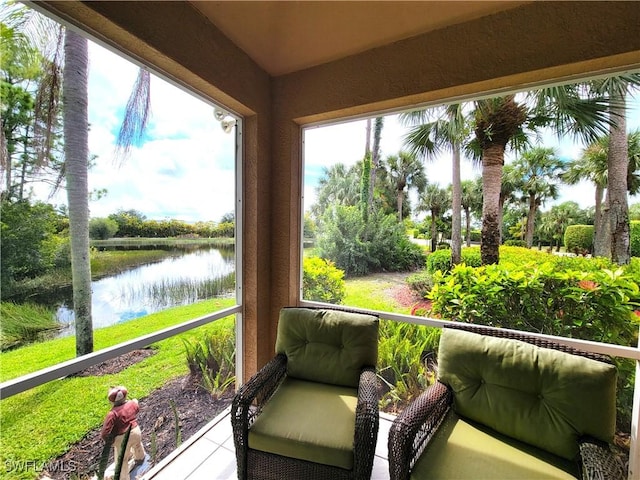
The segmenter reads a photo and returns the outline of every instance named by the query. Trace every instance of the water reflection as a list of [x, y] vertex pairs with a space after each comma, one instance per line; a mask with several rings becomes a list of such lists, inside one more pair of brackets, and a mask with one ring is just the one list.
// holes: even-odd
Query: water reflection
[[[170, 257], [160, 262], [141, 266], [114, 276], [108, 277], [92, 282], [92, 315], [94, 328], [99, 328], [130, 320], [174, 306], [187, 304], [199, 300], [233, 292], [235, 283], [235, 270], [233, 249], [206, 249]], [[74, 313], [72, 309], [72, 301], [70, 297], [58, 305], [57, 318], [65, 327], [60, 336], [73, 335]]]

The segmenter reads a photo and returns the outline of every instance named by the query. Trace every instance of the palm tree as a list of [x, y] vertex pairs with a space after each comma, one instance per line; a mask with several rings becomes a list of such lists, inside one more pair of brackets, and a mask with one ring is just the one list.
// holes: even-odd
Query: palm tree
[[482, 152], [483, 200], [483, 210], [481, 255], [483, 264], [497, 263], [499, 259], [500, 231], [499, 205], [501, 184], [505, 153], [507, 148], [518, 151], [527, 145], [527, 131], [534, 132], [544, 126], [551, 126], [558, 135], [569, 133], [582, 138], [592, 139], [605, 131], [609, 121], [607, 114], [607, 103], [597, 96], [584, 97], [584, 89], [579, 85], [567, 85], [528, 92], [521, 101], [514, 95], [476, 101], [474, 112], [475, 125], [473, 145]]
[[557, 184], [559, 180], [559, 173], [562, 163], [556, 156], [555, 151], [551, 148], [536, 147], [523, 153], [514, 163], [516, 175], [522, 179], [522, 185], [521, 189], [528, 202], [528, 208], [525, 237], [527, 247], [531, 248], [533, 241], [535, 216], [541, 204], [548, 198], [557, 198]]
[[561, 177], [566, 183], [573, 185], [583, 180], [587, 180], [591, 182], [596, 186], [595, 191], [594, 240], [594, 256], [610, 257], [610, 249], [608, 219], [602, 208], [604, 195], [607, 185], [607, 137], [601, 137], [582, 150], [580, 158], [569, 163], [568, 167]]
[[405, 195], [405, 188], [408, 189], [414, 188], [420, 192], [426, 187], [427, 181], [422, 164], [413, 153], [402, 151], [395, 155], [391, 155], [386, 158], [384, 162], [384, 167], [387, 172], [387, 178], [396, 194], [396, 201], [398, 220], [402, 222], [403, 203]]
[[[607, 206], [604, 198], [608, 183], [608, 163], [610, 138], [608, 135], [600, 137], [586, 147], [579, 158], [569, 163], [568, 168], [561, 176], [563, 181], [571, 185], [584, 180], [589, 181], [595, 185], [594, 256], [611, 257], [610, 225]], [[627, 135], [628, 166], [627, 171], [627, 189], [629, 194], [634, 195], [640, 191], [640, 176], [638, 170], [640, 166], [640, 129]]]
[[423, 211], [429, 212], [431, 217], [431, 250], [433, 253], [436, 249], [437, 243], [437, 223], [443, 214], [450, 206], [450, 197], [447, 189], [442, 188], [435, 184], [427, 184], [426, 188], [419, 198], [419, 204], [418, 208]]
[[[6, 13], [7, 17], [15, 19], [18, 26], [27, 30], [32, 23], [36, 24], [35, 30], [45, 47], [51, 44], [56, 46], [49, 55], [45, 55], [44, 73], [36, 99], [36, 114], [34, 134], [39, 141], [40, 156], [45, 159], [49, 158], [55, 122], [59, 111], [59, 90], [62, 83], [63, 108], [64, 162], [69, 213], [73, 294], [76, 334], [76, 354], [80, 356], [93, 351], [93, 332], [91, 314], [91, 274], [89, 252], [88, 170], [89, 166], [88, 139], [88, 116], [87, 112], [88, 96], [88, 40], [70, 29], [66, 29], [27, 7], [20, 7], [17, 11]], [[117, 145], [125, 155], [131, 144], [139, 140], [143, 133], [149, 111], [148, 94], [149, 75], [141, 73], [128, 104]], [[64, 64], [61, 71], [61, 56], [59, 47], [64, 44]], [[56, 33], [55, 38], [51, 38], [52, 31]], [[143, 98], [136, 99], [137, 94]], [[147, 96], [142, 95], [146, 90]]]
[[89, 160], [88, 143], [88, 40], [71, 29], [65, 29], [65, 59], [63, 75], [64, 133], [65, 166], [66, 175], [71, 251], [72, 276], [76, 334], [76, 354], [80, 356], [93, 351], [93, 333], [91, 311], [91, 273], [89, 247], [88, 164]]
[[552, 241], [556, 241], [556, 251], [560, 251], [560, 247], [563, 238], [564, 232], [568, 226], [575, 223], [580, 216], [580, 211], [577, 203], [569, 201], [552, 207], [550, 211], [543, 213], [541, 220], [540, 231], [550, 236]]
[[503, 167], [502, 174], [502, 179], [500, 187], [499, 203], [498, 208], [500, 243], [502, 243], [503, 235], [503, 218], [505, 206], [507, 204], [521, 201], [516, 196], [516, 192], [522, 189], [522, 182], [516, 171], [514, 164], [508, 164]]
[[359, 184], [360, 174], [358, 170], [358, 166], [347, 168], [343, 163], [335, 164], [328, 168], [325, 168], [316, 188], [317, 196], [317, 200], [312, 209], [316, 222], [319, 223], [326, 209], [331, 205], [338, 204], [348, 206], [353, 206], [357, 205], [360, 198]]
[[465, 233], [466, 245], [468, 248], [471, 244], [471, 213], [481, 209], [482, 205], [482, 187], [481, 178], [479, 177], [475, 180], [466, 180], [461, 182], [461, 206], [465, 216]]
[[452, 264], [458, 264], [461, 260], [461, 210], [462, 196], [460, 171], [461, 153], [469, 133], [468, 127], [469, 121], [464, 112], [464, 104], [451, 104], [439, 108], [412, 112], [402, 114], [400, 118], [402, 122], [413, 127], [404, 137], [404, 142], [411, 152], [424, 159], [431, 160], [435, 158], [444, 151], [450, 151], [452, 155], [452, 236], [451, 240], [452, 254]]
[[610, 103], [609, 108], [611, 118], [609, 134], [610, 139], [609, 143], [607, 167], [608, 173], [608, 185], [605, 202], [607, 206], [609, 219], [609, 229], [611, 237], [611, 260], [619, 264], [628, 264], [630, 260], [630, 229], [628, 211], [628, 201], [627, 197], [628, 185], [629, 158], [626, 129], [626, 99], [629, 88], [640, 85], [640, 74], [631, 74], [622, 76], [609, 78], [603, 81], [595, 82], [595, 87], [598, 92], [607, 95]]

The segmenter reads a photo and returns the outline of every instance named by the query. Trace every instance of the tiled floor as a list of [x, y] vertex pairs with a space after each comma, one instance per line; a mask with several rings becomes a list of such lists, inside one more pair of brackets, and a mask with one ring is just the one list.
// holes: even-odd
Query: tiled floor
[[[229, 412], [229, 408], [181, 446], [181, 448], [165, 459], [144, 476], [142, 480], [224, 480], [236, 478], [236, 464]], [[381, 413], [380, 420], [380, 426], [372, 476], [372, 480], [384, 480], [389, 479], [387, 456], [387, 441], [388, 433], [393, 417]]]

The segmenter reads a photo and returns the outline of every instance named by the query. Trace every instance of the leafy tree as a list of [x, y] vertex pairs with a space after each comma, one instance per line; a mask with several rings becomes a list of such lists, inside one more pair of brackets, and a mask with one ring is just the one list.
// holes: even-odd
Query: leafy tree
[[550, 148], [536, 147], [523, 153], [515, 162], [515, 174], [522, 179], [522, 191], [528, 202], [528, 209], [525, 238], [526, 246], [531, 249], [533, 241], [535, 217], [541, 204], [548, 198], [557, 198], [557, 185], [559, 181], [559, 173], [562, 163], [556, 156], [554, 150]]
[[339, 163], [333, 165], [329, 168], [325, 168], [316, 188], [317, 196], [316, 203], [312, 206], [311, 211], [318, 225], [320, 225], [324, 216], [326, 210], [336, 205], [353, 206], [358, 204], [360, 197], [360, 191], [361, 165], [356, 165], [349, 168], [343, 164]]
[[2, 212], [1, 222], [0, 263], [0, 276], [3, 299], [11, 295], [13, 282], [43, 274], [54, 265], [56, 251], [61, 241], [57, 234], [58, 217], [52, 206], [41, 202], [32, 204], [27, 200], [12, 202], [7, 199], [3, 199], [1, 204]]
[[105, 240], [114, 237], [118, 229], [118, 224], [114, 220], [107, 218], [92, 218], [89, 223], [89, 230], [90, 238], [93, 239]]
[[539, 229], [541, 233], [540, 236], [547, 236], [550, 240], [550, 246], [555, 243], [558, 252], [563, 242], [564, 233], [568, 225], [585, 223], [585, 215], [576, 202], [570, 201], [551, 207], [550, 211], [543, 213], [541, 219], [541, 223]]
[[450, 208], [450, 197], [447, 190], [438, 186], [437, 184], [428, 184], [422, 194], [420, 195], [418, 208], [422, 211], [429, 212], [431, 217], [431, 250], [433, 253], [436, 249], [437, 243], [437, 222], [448, 208]]
[[422, 163], [417, 159], [415, 155], [407, 152], [402, 151], [395, 155], [390, 155], [384, 160], [383, 167], [387, 173], [386, 177], [396, 194], [397, 213], [399, 221], [402, 221], [403, 203], [405, 196], [405, 189], [409, 189], [413, 188], [420, 192], [425, 188], [427, 182]]

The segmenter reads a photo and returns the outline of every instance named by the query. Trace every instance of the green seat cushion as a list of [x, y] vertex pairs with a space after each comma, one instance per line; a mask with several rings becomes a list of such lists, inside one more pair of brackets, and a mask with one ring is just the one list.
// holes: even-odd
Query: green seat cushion
[[253, 449], [317, 463], [335, 466], [350, 470], [353, 466], [353, 449], [357, 400], [357, 389], [323, 384], [289, 378], [285, 379], [269, 401], [249, 431], [249, 447]]
[[423, 479], [455, 479], [496, 480], [509, 479], [516, 480], [573, 479], [580, 478], [580, 472], [577, 463], [566, 460], [483, 427], [460, 418], [451, 411], [414, 467], [410, 478], [414, 480]]
[[578, 439], [585, 434], [610, 443], [614, 435], [616, 413], [615, 406], [616, 370], [613, 365], [547, 348], [541, 348], [521, 341], [494, 337], [445, 328], [441, 337], [438, 356], [439, 380], [451, 387], [454, 393], [454, 408], [459, 415], [487, 426], [499, 432], [567, 459], [574, 459], [578, 453]]
[[287, 374], [292, 377], [311, 381], [357, 388], [362, 368], [368, 366], [374, 367], [377, 361], [378, 321], [376, 316], [331, 310], [298, 308], [286, 308], [281, 310], [277, 331], [276, 352], [287, 355]]

